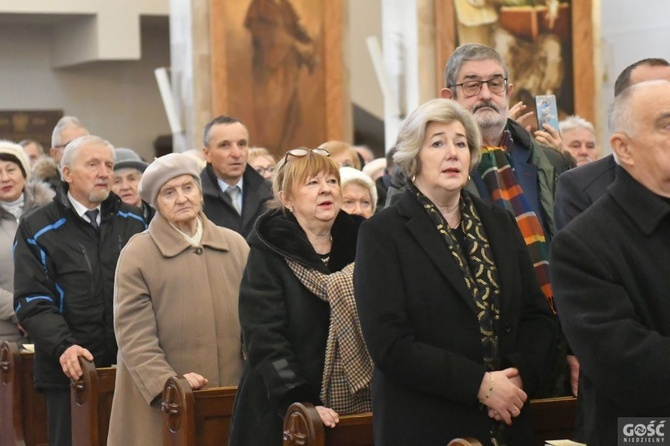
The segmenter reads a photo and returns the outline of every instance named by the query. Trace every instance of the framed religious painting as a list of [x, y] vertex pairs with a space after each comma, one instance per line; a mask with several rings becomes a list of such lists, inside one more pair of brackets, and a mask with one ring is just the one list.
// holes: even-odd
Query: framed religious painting
[[289, 149], [300, 146], [314, 147], [327, 140], [347, 138], [351, 131], [351, 111], [348, 86], [344, 74], [344, 55], [343, 38], [346, 24], [343, 0], [210, 0], [210, 18], [212, 90], [212, 107], [214, 114], [225, 114], [237, 117], [249, 128], [251, 145], [267, 148], [277, 156]]
[[439, 88], [443, 88], [445, 64], [453, 51], [461, 43], [484, 43], [496, 49], [502, 56], [510, 70], [510, 83], [514, 85], [510, 105], [522, 100], [529, 110], [535, 111], [535, 96], [555, 95], [559, 120], [575, 113], [591, 122], [596, 122], [596, 92], [594, 68], [593, 9], [593, 0], [435, 0], [436, 47]]

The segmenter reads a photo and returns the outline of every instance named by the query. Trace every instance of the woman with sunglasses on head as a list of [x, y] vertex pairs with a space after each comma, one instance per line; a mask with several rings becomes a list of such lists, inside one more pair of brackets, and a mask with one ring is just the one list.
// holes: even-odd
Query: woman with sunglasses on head
[[[352, 278], [358, 228], [363, 219], [340, 210], [341, 198], [338, 168], [325, 149], [291, 149], [277, 165], [273, 182], [275, 200], [270, 210], [258, 219], [248, 241], [251, 249], [240, 292], [239, 308], [244, 347], [248, 359], [238, 388], [229, 441], [231, 446], [263, 445], [282, 445], [282, 418], [292, 402], [306, 402], [314, 404], [325, 426], [334, 427], [340, 415], [370, 411], [369, 385], [372, 372], [372, 366], [360, 333], [353, 296]], [[354, 366], [344, 368], [343, 362]]]

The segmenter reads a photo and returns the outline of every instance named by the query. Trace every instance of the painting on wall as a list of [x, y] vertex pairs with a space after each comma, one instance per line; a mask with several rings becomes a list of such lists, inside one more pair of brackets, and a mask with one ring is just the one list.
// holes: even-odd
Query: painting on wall
[[342, 38], [341, 3], [322, 0], [244, 0], [233, 2], [210, 0], [213, 107], [215, 114], [228, 114], [237, 117], [248, 126], [251, 145], [265, 147], [278, 155], [293, 147], [302, 146], [313, 147], [329, 139], [340, 139], [344, 137], [345, 104], [348, 100], [344, 83]]
[[588, 120], [594, 121], [593, 38], [592, 34], [591, 1], [547, 0], [435, 0], [436, 16], [440, 16], [439, 26], [443, 28], [438, 37], [438, 66], [442, 69], [453, 49], [460, 44], [474, 42], [486, 44], [496, 49], [503, 57], [510, 70], [510, 82], [514, 87], [510, 104], [523, 101], [528, 110], [535, 110], [535, 96], [556, 95], [560, 120], [576, 112]]

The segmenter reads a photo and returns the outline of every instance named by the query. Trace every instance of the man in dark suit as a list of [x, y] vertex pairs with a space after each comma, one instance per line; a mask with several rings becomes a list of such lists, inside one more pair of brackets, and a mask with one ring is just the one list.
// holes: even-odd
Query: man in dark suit
[[615, 180], [600, 199], [556, 235], [551, 250], [551, 269], [556, 301], [564, 332], [581, 365], [581, 396], [584, 406], [586, 443], [593, 446], [617, 444], [618, 417], [670, 417], [670, 393], [662, 389], [667, 389], [666, 371], [670, 369], [670, 307], [668, 303], [670, 247], [670, 82], [661, 79], [633, 85], [616, 97], [610, 112], [611, 145], [620, 165]]
[[266, 204], [273, 196], [270, 183], [247, 164], [248, 155], [249, 137], [248, 129], [237, 119], [227, 116], [219, 116], [208, 123], [204, 130], [204, 146], [203, 151], [207, 164], [201, 175], [204, 200], [204, 214], [216, 224], [233, 230], [246, 237], [251, 230], [257, 218], [267, 210]]
[[[599, 160], [581, 167], [567, 171], [559, 177], [556, 192], [555, 209], [554, 214], [557, 231], [561, 229], [603, 195], [610, 184], [614, 181], [616, 172], [616, 161], [612, 154]], [[664, 59], [652, 58], [638, 61], [625, 68], [615, 82], [615, 97], [630, 86], [648, 80], [662, 79], [670, 80], [670, 63]]]

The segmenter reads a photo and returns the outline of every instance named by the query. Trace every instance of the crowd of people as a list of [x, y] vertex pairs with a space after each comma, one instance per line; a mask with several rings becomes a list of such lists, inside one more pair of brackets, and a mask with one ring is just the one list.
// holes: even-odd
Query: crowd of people
[[594, 446], [617, 444], [617, 417], [670, 417], [670, 394], [662, 389], [670, 351], [670, 307], [665, 298], [670, 276], [659, 270], [670, 250], [670, 64], [662, 59], [644, 59], [628, 67], [619, 77], [609, 117], [613, 154], [603, 158], [592, 124], [578, 116], [565, 117], [556, 130], [548, 125], [531, 133], [523, 106], [509, 104], [514, 85], [501, 55], [482, 44], [459, 45], [447, 62], [441, 95], [408, 114], [387, 157], [376, 159], [369, 149], [331, 140], [315, 148], [297, 147], [278, 155], [249, 144], [253, 137], [242, 121], [229, 115], [214, 118], [204, 127], [201, 153], [172, 153], [147, 162], [131, 149], [116, 147], [88, 130], [79, 119], [67, 115], [55, 126], [49, 151], [32, 140], [0, 143], [0, 339], [35, 343], [34, 386], [46, 396], [49, 442], [53, 445], [71, 445], [70, 382], [82, 376], [79, 357], [117, 369], [108, 445], [162, 444], [160, 397], [166, 379], [182, 375], [193, 388], [238, 386], [229, 439], [231, 446], [282, 445], [282, 418], [291, 402], [313, 403], [325, 427], [335, 427], [342, 415], [372, 412], [375, 445], [443, 445], [457, 437], [472, 437], [487, 445], [534, 445], [530, 398], [575, 395], [580, 403], [574, 439]]

